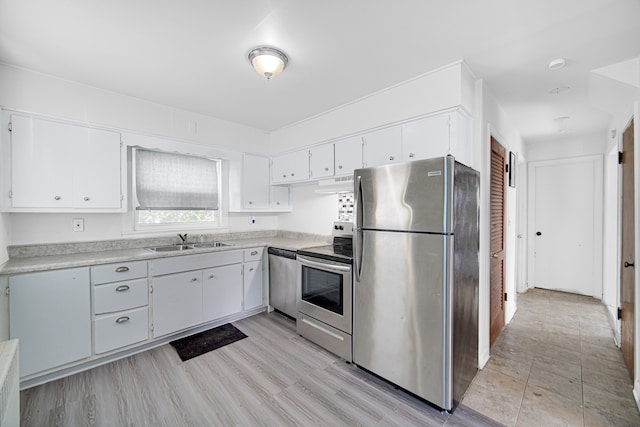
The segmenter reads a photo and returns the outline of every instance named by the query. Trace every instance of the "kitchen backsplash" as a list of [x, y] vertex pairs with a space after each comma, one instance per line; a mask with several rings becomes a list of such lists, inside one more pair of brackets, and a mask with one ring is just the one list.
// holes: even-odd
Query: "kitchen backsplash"
[[347, 192], [345, 193], [338, 193], [338, 220], [343, 221], [352, 221], [354, 212], [354, 192]]

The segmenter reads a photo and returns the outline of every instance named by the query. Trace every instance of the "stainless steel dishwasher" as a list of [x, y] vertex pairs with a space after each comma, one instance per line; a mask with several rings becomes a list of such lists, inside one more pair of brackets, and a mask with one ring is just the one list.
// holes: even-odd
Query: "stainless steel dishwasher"
[[268, 248], [269, 268], [269, 304], [275, 309], [295, 319], [298, 319], [297, 302], [297, 276], [297, 266], [296, 259], [297, 255], [296, 251], [270, 247]]

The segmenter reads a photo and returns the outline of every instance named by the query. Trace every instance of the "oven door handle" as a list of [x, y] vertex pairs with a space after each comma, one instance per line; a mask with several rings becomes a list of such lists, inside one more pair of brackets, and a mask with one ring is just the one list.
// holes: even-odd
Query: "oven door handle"
[[331, 270], [341, 272], [348, 272], [351, 270], [351, 266], [340, 266], [313, 261], [306, 258], [302, 256], [298, 255], [297, 259], [301, 264], [310, 266], [325, 270]]

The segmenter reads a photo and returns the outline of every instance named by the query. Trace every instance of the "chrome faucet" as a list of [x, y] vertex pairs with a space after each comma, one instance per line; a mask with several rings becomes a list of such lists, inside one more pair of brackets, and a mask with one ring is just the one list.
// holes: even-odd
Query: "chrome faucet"
[[183, 234], [178, 233], [178, 237], [182, 240], [182, 243], [187, 243], [187, 236], [188, 236], [186, 232], [183, 236]]

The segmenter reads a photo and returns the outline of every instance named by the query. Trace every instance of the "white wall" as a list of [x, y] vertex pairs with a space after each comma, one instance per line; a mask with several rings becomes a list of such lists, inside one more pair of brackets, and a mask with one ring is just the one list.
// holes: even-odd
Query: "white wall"
[[[212, 145], [259, 154], [269, 154], [269, 136], [267, 132], [193, 112], [178, 109], [42, 74], [15, 68], [0, 64], [0, 106], [66, 119], [80, 121], [207, 145]], [[194, 123], [197, 130], [193, 132]]]
[[314, 189], [319, 188], [314, 184], [305, 184], [291, 187], [294, 210], [290, 213], [280, 214], [278, 221], [278, 228], [284, 230], [303, 232], [325, 235], [330, 235], [332, 231], [332, 222], [338, 219], [338, 194], [316, 194]]
[[350, 135], [423, 115], [429, 113], [461, 105], [470, 112], [473, 107], [471, 104], [473, 95], [469, 93], [470, 84], [461, 85], [461, 79], [470, 77], [468, 69], [463, 63], [459, 62], [449, 66], [430, 72], [319, 115], [275, 131], [271, 136], [271, 153], [276, 154]]
[[595, 134], [560, 137], [554, 140], [543, 142], [528, 144], [527, 149], [527, 161], [549, 160], [590, 155], [603, 154], [608, 140], [604, 132]]
[[[126, 131], [132, 131], [183, 142], [192, 150], [215, 150], [221, 152], [251, 152], [257, 154], [269, 154], [269, 135], [263, 131], [196, 113], [169, 107], [120, 94], [45, 75], [0, 64], [0, 106], [59, 118], [96, 124]], [[6, 261], [6, 245], [15, 244], [54, 243], [58, 242], [104, 240], [130, 237], [131, 221], [128, 214], [31, 214], [13, 213], [0, 215], [0, 263]], [[256, 215], [256, 224], [249, 225], [249, 214], [229, 214], [227, 231], [277, 229], [277, 214]], [[85, 218], [85, 232], [72, 232], [71, 220], [78, 217]]]
[[[516, 128], [497, 102], [490, 89], [481, 81], [477, 81], [478, 102], [481, 106], [476, 128], [477, 138], [476, 162], [481, 173], [480, 240], [480, 302], [479, 321], [480, 325], [479, 348], [479, 360], [481, 367], [489, 360], [490, 340], [489, 332], [490, 322], [490, 190], [490, 171], [491, 135], [495, 138], [506, 148], [507, 152], [512, 151], [522, 160], [526, 156], [524, 144]], [[518, 248], [516, 237], [521, 227], [517, 222], [518, 218], [518, 200], [522, 201], [527, 187], [518, 182], [515, 188], [507, 187], [505, 198], [505, 271], [504, 288], [508, 296], [505, 306], [505, 323], [509, 322], [515, 313], [517, 305], [516, 280], [516, 256]]]

